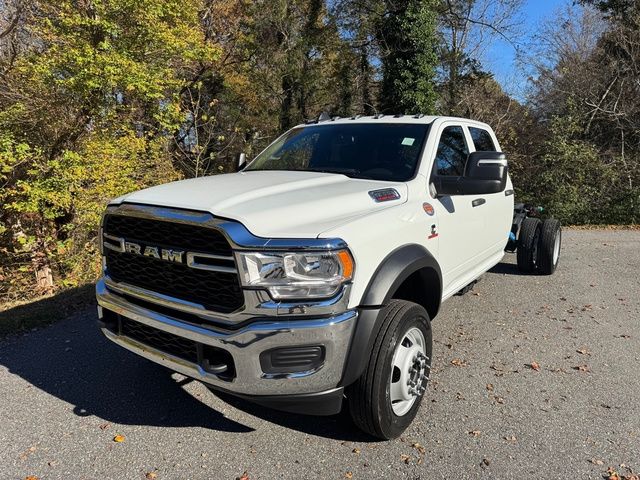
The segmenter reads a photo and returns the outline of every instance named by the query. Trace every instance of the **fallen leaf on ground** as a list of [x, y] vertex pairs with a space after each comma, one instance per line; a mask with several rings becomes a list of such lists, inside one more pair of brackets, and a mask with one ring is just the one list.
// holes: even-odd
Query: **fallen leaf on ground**
[[583, 355], [591, 355], [591, 352], [586, 349], [587, 348], [584, 348], [576, 350], [577, 352]]
[[149, 480], [153, 480], [157, 479], [157, 473], [153, 472], [147, 472], [145, 475], [145, 477]]
[[608, 476], [608, 480], [619, 480], [620, 478], [619, 474], [616, 471], [613, 467], [609, 467], [607, 471]]
[[108, 423], [102, 423], [104, 424], [100, 424], [99, 427], [102, 430], [107, 430], [105, 429], [109, 428], [110, 424]]
[[517, 440], [515, 436], [512, 435], [508, 437], [507, 436], [503, 437], [504, 439], [505, 440], [509, 442], [516, 442]]
[[113, 441], [117, 443], [121, 443], [125, 441], [125, 437], [123, 435], [119, 435], [119, 434], [114, 436]]
[[602, 465], [605, 463], [601, 460], [597, 459], [592, 459], [589, 461], [593, 464], [598, 465]]
[[405, 464], [409, 464], [410, 462], [411, 457], [410, 456], [405, 454], [401, 454], [401, 459]]
[[493, 391], [494, 389], [494, 388], [493, 384], [490, 383], [486, 385], [486, 389], [489, 391]]
[[37, 450], [37, 448], [36, 446], [32, 446], [20, 454], [20, 458], [21, 460], [25, 460], [28, 456]]
[[574, 370], [577, 370], [581, 372], [587, 373], [591, 372], [591, 370], [589, 366], [585, 364], [586, 365], [581, 365], [573, 367]]
[[344, 476], [346, 477], [344, 478], [351, 479], [353, 477], [353, 473], [351, 472], [346, 472]]
[[540, 365], [536, 362], [534, 361], [529, 365], [531, 369], [535, 370], [536, 371], [540, 371]]
[[484, 458], [481, 463], [482, 466], [489, 466], [490, 464], [490, 460], [486, 458]]
[[426, 452], [426, 451], [425, 447], [420, 444], [416, 442], [412, 444], [412, 447], [419, 451], [419, 453], [423, 454], [423, 456]]
[[242, 475], [241, 476], [236, 478], [236, 480], [250, 480], [250, 478], [247, 471], [244, 471]]
[[454, 358], [451, 362], [451, 364], [455, 366], [462, 367], [467, 366], [467, 363], [463, 360], [458, 358]]
[[24, 478], [26, 479], [24, 480], [39, 480], [37, 476], [28, 476]]
[[481, 431], [477, 430], [473, 430], [468, 432], [469, 434], [475, 437], [478, 437], [481, 433]]
[[361, 452], [362, 451], [358, 448], [354, 448], [352, 451], [352, 453], [356, 454], [360, 454]]

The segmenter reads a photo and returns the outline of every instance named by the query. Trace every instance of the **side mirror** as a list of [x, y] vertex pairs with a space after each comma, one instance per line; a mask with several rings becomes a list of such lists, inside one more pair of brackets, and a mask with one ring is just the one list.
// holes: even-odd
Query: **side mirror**
[[243, 169], [246, 165], [246, 154], [244, 153], [240, 153], [238, 160], [238, 164], [236, 170], [237, 171], [239, 171]]
[[474, 152], [469, 154], [463, 176], [436, 176], [434, 180], [436, 191], [438, 195], [473, 195], [497, 193], [503, 191], [506, 187], [508, 168], [506, 156], [500, 152]]

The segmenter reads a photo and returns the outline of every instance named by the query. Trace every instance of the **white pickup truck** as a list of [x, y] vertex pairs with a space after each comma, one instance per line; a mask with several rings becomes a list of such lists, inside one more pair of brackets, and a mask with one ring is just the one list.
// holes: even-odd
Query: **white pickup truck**
[[288, 130], [237, 173], [174, 182], [125, 195], [111, 202], [104, 215], [100, 233], [104, 273], [97, 285], [100, 325], [107, 338], [142, 356], [201, 381], [213, 389], [227, 392], [273, 408], [316, 415], [336, 415], [347, 401], [355, 424], [371, 435], [387, 439], [399, 436], [414, 419], [426, 389], [432, 361], [432, 333], [430, 325], [444, 300], [467, 288], [502, 259], [506, 250], [517, 251], [519, 268], [527, 272], [554, 273], [560, 253], [560, 224], [555, 220], [531, 219], [523, 206], [514, 209], [514, 196], [506, 159], [490, 126], [461, 118], [397, 115], [322, 119]]

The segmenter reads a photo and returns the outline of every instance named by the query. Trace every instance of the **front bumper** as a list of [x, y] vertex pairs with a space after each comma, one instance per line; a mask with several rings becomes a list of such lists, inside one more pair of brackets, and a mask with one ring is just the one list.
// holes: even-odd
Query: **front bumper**
[[[125, 297], [109, 290], [102, 278], [97, 284], [96, 291], [100, 319], [106, 310], [161, 331], [226, 351], [232, 356], [235, 368], [235, 377], [230, 381], [208, 372], [200, 365], [177, 357], [113, 331], [103, 325], [102, 330], [106, 337], [125, 348], [144, 357], [178, 372], [201, 381], [215, 388], [245, 397], [276, 397], [297, 396], [301, 398], [307, 395], [335, 391], [342, 377], [358, 313], [352, 310], [324, 318], [289, 319], [277, 317], [261, 319], [236, 330], [220, 330], [212, 326], [192, 324], [128, 301]], [[321, 366], [311, 371], [293, 373], [265, 374], [260, 363], [260, 353], [276, 347], [301, 346], [306, 345], [322, 345], [325, 349], [325, 360]]]

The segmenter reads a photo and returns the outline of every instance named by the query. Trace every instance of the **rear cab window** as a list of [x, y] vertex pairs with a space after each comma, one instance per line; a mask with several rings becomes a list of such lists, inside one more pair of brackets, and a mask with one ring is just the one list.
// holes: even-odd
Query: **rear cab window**
[[490, 133], [486, 130], [481, 128], [475, 127], [469, 127], [469, 131], [476, 151], [497, 151], [494, 143]]

